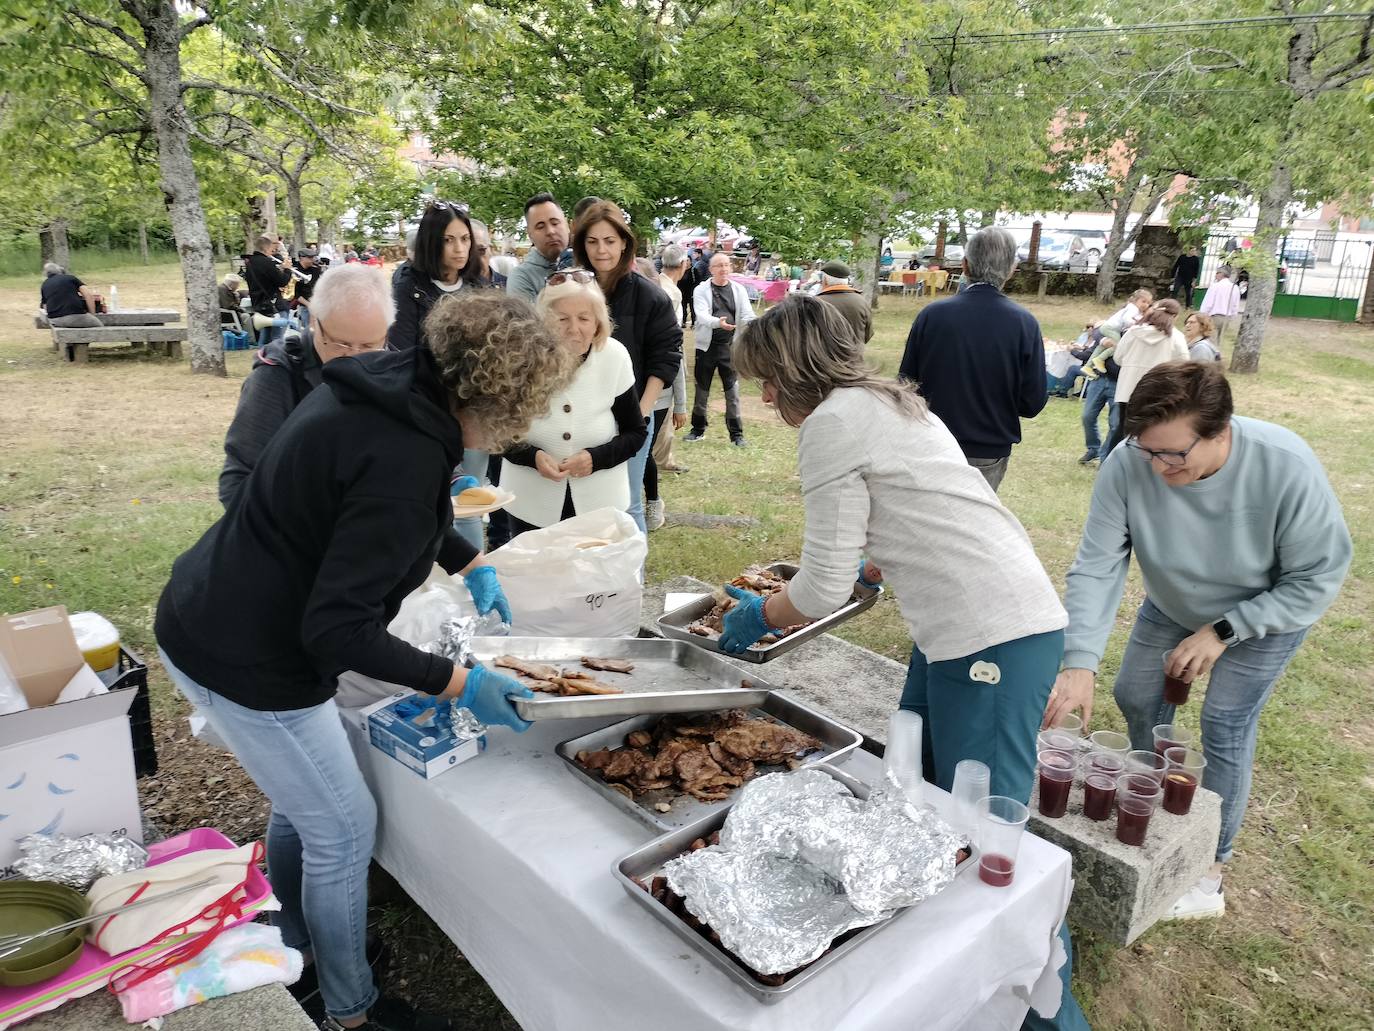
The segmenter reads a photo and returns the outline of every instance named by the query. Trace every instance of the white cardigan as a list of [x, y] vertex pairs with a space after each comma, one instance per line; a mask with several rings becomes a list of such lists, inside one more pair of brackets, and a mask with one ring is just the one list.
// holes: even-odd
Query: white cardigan
[[[709, 279], [695, 288], [693, 296], [693, 304], [695, 316], [695, 348], [699, 351], [709, 350], [712, 332], [719, 327], [721, 320], [712, 314], [713, 303], [711, 282]], [[737, 314], [735, 324], [737, 330], [756, 318], [744, 286], [730, 279]]]
[[1172, 361], [1189, 359], [1189, 352], [1184, 335], [1176, 327], [1168, 337], [1155, 327], [1147, 324], [1140, 324], [1128, 330], [1116, 345], [1113, 357], [1121, 369], [1118, 379], [1114, 397], [1116, 403], [1127, 403], [1134, 389], [1144, 374], [1157, 365]]
[[[612, 338], [600, 349], [592, 349], [568, 386], [553, 398], [548, 413], [532, 422], [525, 442], [560, 461], [580, 451], [612, 440], [619, 431], [611, 408], [616, 398], [636, 385], [630, 356], [622, 344]], [[541, 476], [537, 469], [507, 461], [501, 469], [501, 487], [517, 495], [506, 510], [523, 521], [542, 528], [560, 521], [566, 491], [570, 484], [574, 506], [579, 514], [607, 506], [626, 511], [630, 506], [629, 484], [625, 463], [581, 477], [556, 482]]]

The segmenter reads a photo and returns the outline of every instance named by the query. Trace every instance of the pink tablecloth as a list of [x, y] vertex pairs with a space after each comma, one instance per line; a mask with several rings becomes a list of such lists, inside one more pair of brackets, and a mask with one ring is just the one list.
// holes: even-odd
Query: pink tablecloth
[[790, 284], [788, 280], [770, 280], [738, 274], [731, 274], [729, 278], [745, 287], [752, 297], [758, 297], [770, 304], [780, 302], [788, 291]]

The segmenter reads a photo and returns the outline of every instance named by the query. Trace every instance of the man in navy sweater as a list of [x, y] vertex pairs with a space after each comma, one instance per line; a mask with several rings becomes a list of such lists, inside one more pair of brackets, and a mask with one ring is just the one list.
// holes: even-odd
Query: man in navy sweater
[[911, 329], [900, 368], [900, 377], [917, 383], [930, 408], [950, 429], [971, 465], [978, 468], [995, 492], [1005, 475], [1012, 446], [1021, 440], [1020, 418], [1032, 418], [1046, 406], [1047, 388], [1043, 339], [1036, 318], [1001, 292], [1016, 267], [1016, 241], [1005, 228], [984, 228], [968, 240], [962, 271], [971, 285], [957, 296], [930, 304], [921, 311]]

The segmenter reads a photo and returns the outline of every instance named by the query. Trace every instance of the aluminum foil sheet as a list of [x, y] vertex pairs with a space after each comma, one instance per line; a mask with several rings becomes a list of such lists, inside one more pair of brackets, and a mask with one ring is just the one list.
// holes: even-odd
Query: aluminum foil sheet
[[[470, 616], [447, 620], [441, 624], [437, 640], [425, 650], [448, 658], [458, 665], [471, 667], [477, 663], [470, 647], [473, 637], [509, 636], [510, 625], [501, 620], [499, 614], [493, 611], [481, 616]], [[437, 720], [441, 728], [450, 729], [459, 737], [477, 737], [486, 733], [486, 727], [468, 709], [459, 707], [451, 701], [445, 706], [441, 706]]]
[[870, 925], [941, 891], [955, 876], [956, 853], [968, 843], [928, 807], [913, 806], [896, 790], [876, 789], [867, 800], [859, 800], [825, 771], [803, 770], [766, 776], [747, 784], [726, 819], [719, 844], [672, 860], [663, 868], [672, 890], [685, 897], [687, 909], [718, 932], [725, 947], [761, 974], [786, 973], [819, 957], [837, 936], [850, 929]]
[[140, 869], [148, 863], [148, 853], [144, 848], [121, 833], [91, 834], [73, 838], [63, 835], [30, 834], [18, 842], [21, 855], [14, 865], [20, 875], [31, 880], [54, 881], [84, 892], [100, 877]]

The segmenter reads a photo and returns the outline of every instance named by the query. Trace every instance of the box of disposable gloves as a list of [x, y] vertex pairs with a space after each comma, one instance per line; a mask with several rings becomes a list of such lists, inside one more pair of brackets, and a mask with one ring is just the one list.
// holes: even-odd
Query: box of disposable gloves
[[370, 743], [424, 778], [431, 779], [478, 755], [485, 746], [485, 738], [479, 735], [468, 735], [453, 724], [450, 703], [437, 701], [433, 696], [407, 690], [394, 694], [363, 709], [362, 714], [366, 719]]

